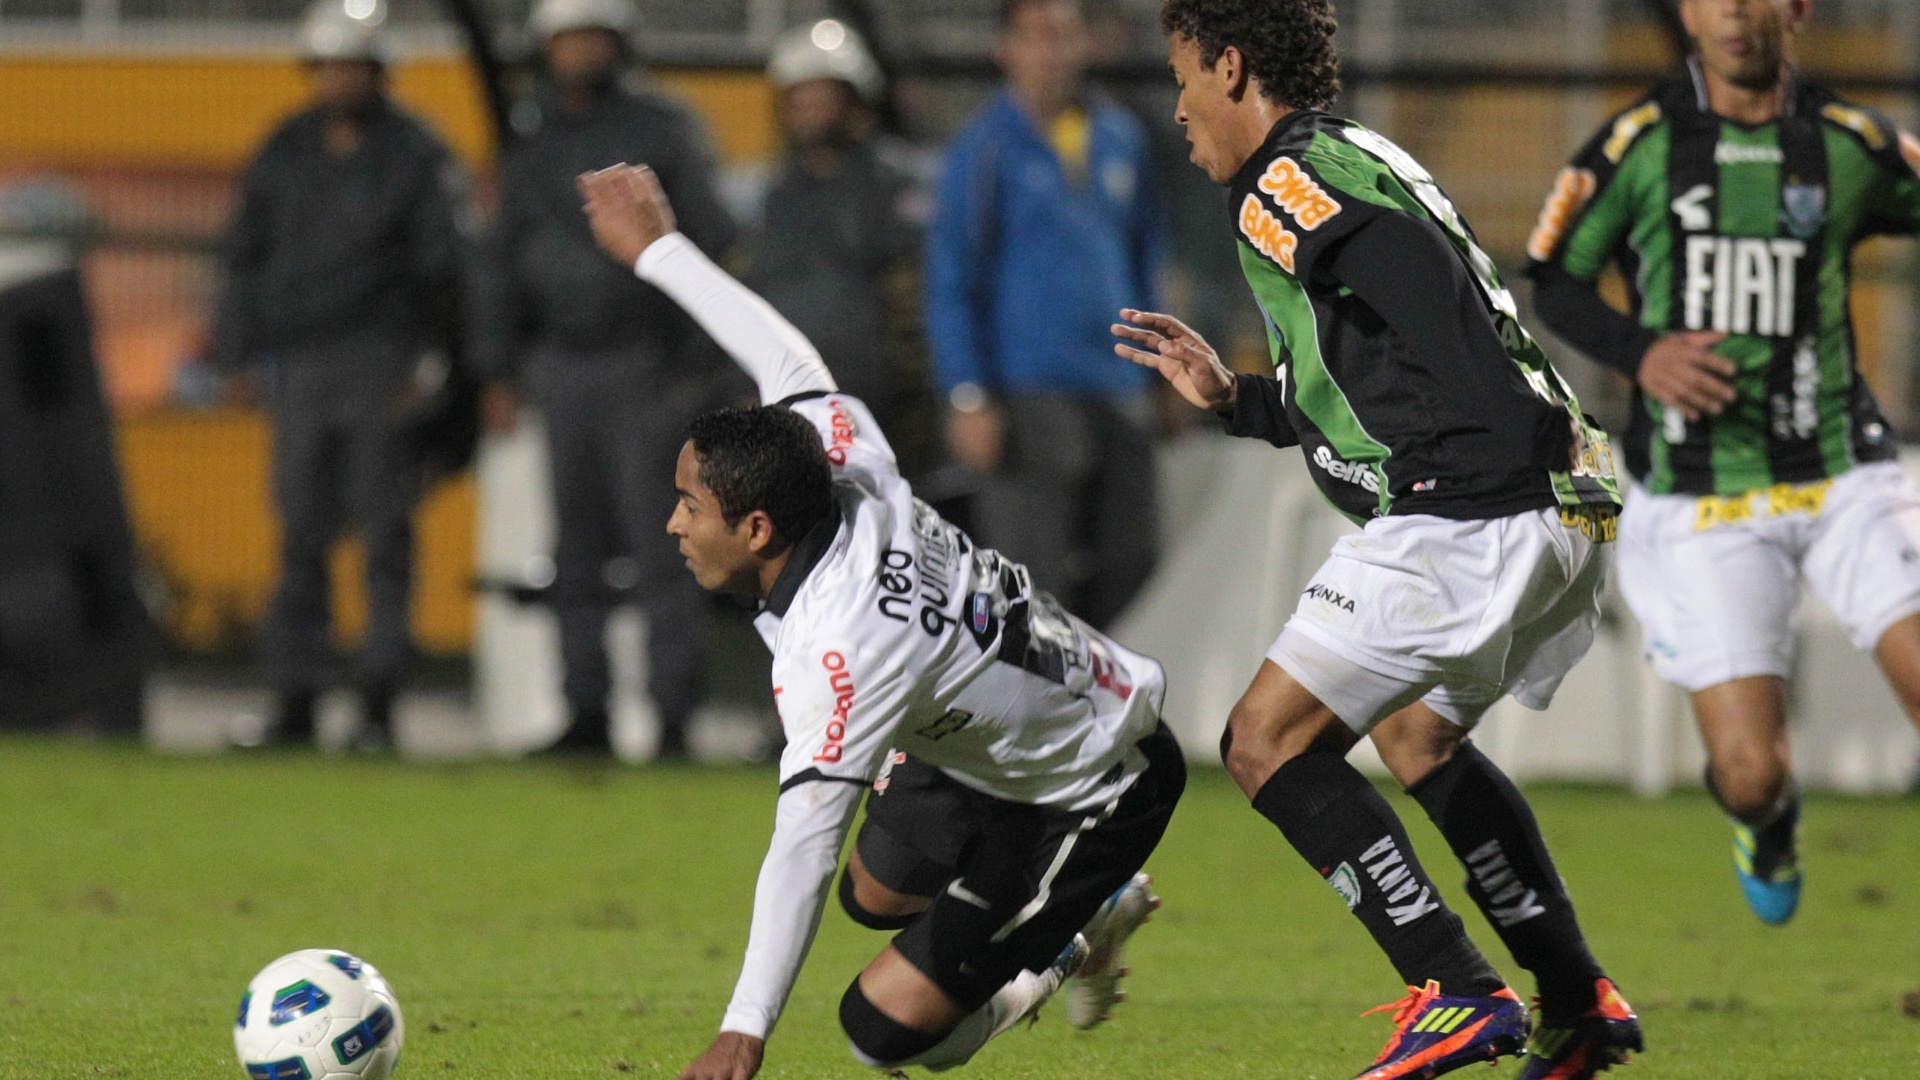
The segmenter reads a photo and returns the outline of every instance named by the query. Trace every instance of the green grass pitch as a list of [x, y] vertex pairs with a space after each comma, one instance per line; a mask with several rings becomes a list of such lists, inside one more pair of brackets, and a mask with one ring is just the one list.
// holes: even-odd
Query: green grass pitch
[[[239, 1077], [228, 1030], [241, 988], [268, 959], [300, 947], [341, 947], [366, 957], [393, 980], [408, 1022], [401, 1078], [671, 1077], [712, 1035], [738, 970], [755, 874], [770, 828], [775, 782], [767, 769], [581, 769], [524, 763], [424, 766], [288, 757], [183, 759], [14, 738], [0, 740], [0, 1078]], [[1902, 1014], [1901, 995], [1920, 987], [1920, 801], [1812, 798], [1804, 831], [1810, 892], [1793, 926], [1765, 929], [1746, 912], [1730, 874], [1727, 828], [1700, 795], [1641, 802], [1609, 790], [1543, 786], [1531, 794], [1596, 949], [1641, 1012], [1651, 1047], [1622, 1080], [1920, 1078], [1920, 1020]], [[1360, 1011], [1397, 996], [1399, 986], [1358, 925], [1216, 770], [1200, 770], [1151, 869], [1167, 905], [1130, 951], [1132, 1001], [1094, 1033], [1073, 1032], [1056, 1011], [987, 1047], [970, 1070], [994, 1078], [1351, 1077], [1379, 1049], [1388, 1025]], [[768, 1058], [768, 1078], [869, 1077], [848, 1055], [834, 1017], [841, 989], [885, 938], [855, 926], [832, 907]], [[1459, 870], [1411, 803], [1395, 795], [1424, 858], [1460, 904]], [[1465, 917], [1523, 994], [1532, 991], [1477, 914]]]

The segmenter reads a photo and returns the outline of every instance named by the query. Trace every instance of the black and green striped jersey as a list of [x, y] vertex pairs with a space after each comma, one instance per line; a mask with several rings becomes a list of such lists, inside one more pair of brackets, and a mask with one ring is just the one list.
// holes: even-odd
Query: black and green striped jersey
[[1635, 340], [1615, 350], [1584, 342], [1596, 356], [1632, 376], [1655, 334], [1688, 330], [1720, 331], [1729, 335], [1715, 350], [1734, 362], [1737, 399], [1723, 413], [1693, 422], [1637, 392], [1626, 452], [1629, 469], [1655, 493], [1735, 494], [1778, 483], [1813, 481], [1840, 474], [1859, 462], [1892, 458], [1897, 449], [1857, 369], [1849, 303], [1852, 249], [1867, 236], [1920, 230], [1920, 146], [1882, 115], [1795, 79], [1777, 121], [1750, 126], [1711, 113], [1697, 66], [1690, 77], [1665, 83], [1604, 126], [1561, 174], [1529, 244], [1531, 273], [1544, 289], [1566, 278], [1590, 288], [1609, 262], [1618, 264], [1628, 283], [1633, 324], [1612, 337]]
[[1546, 507], [1616, 506], [1619, 498], [1606, 436], [1585, 422], [1575, 398], [1518, 321], [1513, 299], [1461, 216], [1425, 169], [1391, 141], [1358, 124], [1319, 112], [1299, 111], [1281, 120], [1231, 183], [1230, 205], [1243, 271], [1266, 320], [1276, 379], [1242, 380], [1243, 394], [1230, 430], [1302, 448], [1317, 486], [1336, 508], [1356, 521], [1392, 514], [1425, 514], [1458, 519], [1494, 518]]

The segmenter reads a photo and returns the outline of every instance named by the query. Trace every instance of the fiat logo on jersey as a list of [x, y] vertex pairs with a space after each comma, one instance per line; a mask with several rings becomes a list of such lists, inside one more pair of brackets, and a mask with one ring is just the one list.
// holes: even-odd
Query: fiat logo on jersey
[[838, 398], [829, 399], [830, 413], [830, 444], [826, 451], [829, 461], [836, 466], [844, 466], [855, 439], [855, 424], [851, 413], [846, 410]]
[[829, 674], [830, 686], [835, 696], [835, 708], [825, 730], [825, 743], [812, 759], [817, 762], [837, 763], [841, 760], [850, 710], [855, 698], [854, 682], [843, 654], [837, 651], [829, 651], [822, 656], [823, 667]]

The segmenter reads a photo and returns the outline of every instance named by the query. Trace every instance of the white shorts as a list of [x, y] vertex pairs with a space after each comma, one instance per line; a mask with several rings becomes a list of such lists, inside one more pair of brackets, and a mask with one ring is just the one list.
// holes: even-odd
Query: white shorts
[[1566, 673], [1589, 650], [1599, 615], [1598, 598], [1609, 560], [1606, 543], [1597, 543], [1550, 509], [1490, 520], [1459, 521], [1428, 516], [1382, 517], [1336, 543], [1267, 656], [1360, 734], [1405, 705], [1421, 699], [1452, 722], [1471, 728], [1498, 699], [1509, 694], [1531, 709], [1545, 709]]
[[1620, 582], [1623, 595], [1643, 626], [1645, 650], [1659, 676], [1692, 693], [1740, 677], [1789, 674], [1795, 644], [1791, 618], [1798, 601], [1800, 577], [1844, 625], [1857, 648], [1871, 650], [1890, 626], [1920, 610], [1920, 492], [1896, 463], [1860, 465], [1832, 481], [1760, 489], [1743, 496], [1654, 495], [1637, 488], [1630, 491], [1620, 525]]

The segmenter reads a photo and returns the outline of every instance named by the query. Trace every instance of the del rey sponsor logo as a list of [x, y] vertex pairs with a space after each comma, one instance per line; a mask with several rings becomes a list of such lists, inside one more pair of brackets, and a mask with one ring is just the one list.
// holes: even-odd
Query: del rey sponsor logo
[[1252, 247], [1291, 274], [1295, 271], [1294, 255], [1298, 245], [1298, 237], [1284, 226], [1279, 218], [1264, 206], [1258, 197], [1250, 193], [1243, 198], [1238, 220], [1240, 231]]
[[812, 759], [817, 762], [838, 763], [842, 758], [849, 714], [855, 699], [855, 687], [846, 657], [838, 651], [829, 651], [822, 655], [822, 666], [828, 673], [829, 682], [835, 698], [834, 710], [826, 726], [824, 744]]
[[1570, 220], [1593, 196], [1597, 182], [1595, 174], [1589, 169], [1569, 167], [1561, 171], [1528, 241], [1528, 255], [1535, 260], [1544, 262], [1553, 256]]
[[1272, 162], [1257, 182], [1257, 187], [1273, 199], [1282, 211], [1292, 217], [1301, 230], [1311, 232], [1341, 212], [1341, 206], [1291, 158], [1281, 157]]

